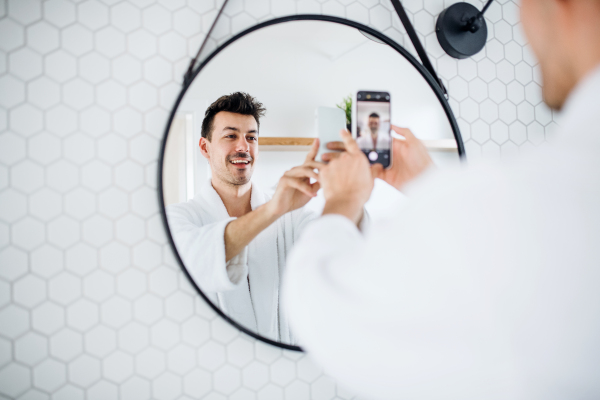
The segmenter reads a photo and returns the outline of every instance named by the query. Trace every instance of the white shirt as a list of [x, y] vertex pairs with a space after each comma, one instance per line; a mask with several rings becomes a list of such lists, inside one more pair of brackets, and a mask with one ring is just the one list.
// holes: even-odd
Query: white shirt
[[[220, 197], [208, 179], [194, 199], [184, 203], [174, 204], [167, 207], [169, 227], [178, 251], [188, 272], [207, 297], [222, 311], [232, 319], [246, 328], [267, 338], [289, 344], [294, 344], [285, 315], [280, 308], [280, 289], [282, 273], [285, 267], [285, 260], [295, 241], [306, 224], [319, 215], [306, 207], [287, 213], [256, 236], [244, 249], [240, 254], [225, 263], [225, 248], [224, 233], [226, 225], [236, 218], [229, 216]], [[253, 210], [271, 199], [253, 182], [251, 192], [251, 206]]]
[[361, 131], [361, 135], [356, 140], [358, 145], [361, 149], [370, 150], [374, 149], [379, 150], [384, 150], [390, 148], [390, 133], [379, 130], [377, 136], [377, 140], [376, 147], [374, 146], [373, 139], [370, 129], [366, 129]]
[[560, 138], [528, 158], [500, 165], [485, 165], [453, 171], [429, 171], [410, 187], [411, 205], [361, 235], [350, 221], [339, 215], [328, 215], [310, 224], [291, 253], [282, 290], [292, 329], [310, 354], [334, 379], [368, 399], [487, 399], [509, 400], [600, 399], [600, 67], [576, 87], [565, 108]]

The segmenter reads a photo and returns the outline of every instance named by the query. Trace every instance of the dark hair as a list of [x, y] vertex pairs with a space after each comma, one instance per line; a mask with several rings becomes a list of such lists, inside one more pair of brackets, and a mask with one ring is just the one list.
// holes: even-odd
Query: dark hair
[[210, 141], [212, 140], [212, 134], [214, 118], [217, 113], [224, 111], [245, 115], [252, 115], [256, 121], [259, 128], [260, 125], [259, 118], [265, 114], [266, 110], [261, 103], [247, 93], [240, 92], [236, 92], [229, 95], [222, 96], [210, 105], [206, 111], [201, 130], [201, 136]]
[[374, 112], [370, 114], [369, 117], [370, 118], [380, 118], [380, 116], [376, 113]]

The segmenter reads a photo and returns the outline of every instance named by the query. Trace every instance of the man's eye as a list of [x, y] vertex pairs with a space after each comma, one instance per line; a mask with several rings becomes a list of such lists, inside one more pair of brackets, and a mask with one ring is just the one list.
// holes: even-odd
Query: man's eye
[[257, 137], [253, 137], [252, 136], [248, 137], [249, 140], [253, 140], [256, 141], [257, 139]]

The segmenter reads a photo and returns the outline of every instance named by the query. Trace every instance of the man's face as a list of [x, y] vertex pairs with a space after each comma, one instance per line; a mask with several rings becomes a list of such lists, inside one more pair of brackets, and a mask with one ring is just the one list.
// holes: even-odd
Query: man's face
[[540, 65], [543, 84], [543, 98], [547, 105], [554, 109], [561, 109], [569, 93], [575, 84], [576, 80], [571, 62], [572, 58], [569, 53], [572, 46], [569, 45], [570, 38], [566, 36], [564, 13], [561, 2], [556, 0], [521, 0], [521, 21], [529, 43]]
[[258, 125], [253, 116], [222, 111], [216, 114], [213, 121], [213, 128], [211, 141], [201, 138], [200, 143], [201, 153], [208, 159], [213, 177], [231, 185], [243, 185], [249, 182], [253, 173], [254, 163], [258, 154]]
[[368, 125], [370, 130], [373, 132], [377, 132], [379, 129], [379, 127], [380, 121], [378, 117], [369, 117]]

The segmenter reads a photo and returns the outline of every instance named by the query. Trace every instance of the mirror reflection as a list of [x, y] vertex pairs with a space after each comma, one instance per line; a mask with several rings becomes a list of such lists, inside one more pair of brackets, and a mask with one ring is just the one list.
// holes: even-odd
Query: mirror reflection
[[[316, 179], [320, 160], [327, 161], [344, 150], [341, 143], [325, 144], [339, 139], [339, 128], [349, 128], [369, 158], [369, 151], [375, 153], [373, 162], [389, 153], [391, 124], [409, 128], [426, 144], [435, 163], [442, 167], [460, 162], [451, 126], [435, 94], [417, 70], [398, 52], [386, 45], [373, 41], [354, 28], [324, 21], [294, 21], [266, 27], [246, 35], [221, 51], [204, 67], [185, 94], [169, 131], [163, 166], [163, 193], [170, 232], [187, 271], [215, 306], [237, 323], [263, 337], [286, 344], [299, 345], [288, 327], [285, 310], [280, 307], [280, 286], [287, 256], [306, 225], [320, 214], [324, 203]], [[371, 198], [366, 205], [359, 228], [368, 229], [369, 221], [387, 217], [407, 200], [397, 191], [378, 179]], [[388, 94], [388, 101], [372, 102], [356, 97], [362, 92]], [[321, 137], [321, 149], [315, 139]]]

